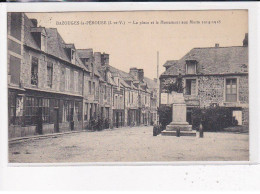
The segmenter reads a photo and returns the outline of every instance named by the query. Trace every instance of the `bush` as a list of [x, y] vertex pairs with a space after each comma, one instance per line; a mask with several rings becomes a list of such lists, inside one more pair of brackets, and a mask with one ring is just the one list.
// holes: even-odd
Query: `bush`
[[158, 109], [159, 118], [159, 122], [161, 126], [162, 130], [166, 129], [166, 127], [172, 120], [172, 107], [170, 106], [160, 106]]
[[92, 118], [91, 117], [89, 124], [90, 131], [91, 130], [96, 130], [97, 123], [96, 119]]
[[235, 124], [234, 119], [235, 118], [232, 118], [232, 108], [222, 107], [216, 106], [218, 107], [199, 108], [194, 108], [192, 112], [192, 121], [193, 129], [199, 130], [200, 121], [202, 124], [204, 132], [205, 131], [219, 131], [223, 129], [224, 128], [232, 126]]
[[109, 120], [107, 117], [104, 121], [104, 128], [107, 129], [108, 129], [110, 125]]

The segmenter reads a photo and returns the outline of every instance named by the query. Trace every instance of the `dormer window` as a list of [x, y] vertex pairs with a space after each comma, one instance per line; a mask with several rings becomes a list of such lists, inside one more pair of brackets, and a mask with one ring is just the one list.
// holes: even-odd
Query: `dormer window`
[[39, 47], [39, 49], [40, 49], [45, 52], [46, 52], [47, 44], [46, 31], [44, 27], [32, 27], [31, 30], [31, 32], [35, 40]]
[[192, 61], [186, 61], [186, 74], [196, 74], [197, 73], [196, 70], [197, 62], [194, 60], [190, 60]]
[[73, 49], [71, 49], [71, 62], [74, 63], [75, 61], [75, 50]]
[[46, 41], [46, 35], [45, 34], [41, 34], [41, 50], [45, 52], [46, 52], [46, 46], [47, 48]]

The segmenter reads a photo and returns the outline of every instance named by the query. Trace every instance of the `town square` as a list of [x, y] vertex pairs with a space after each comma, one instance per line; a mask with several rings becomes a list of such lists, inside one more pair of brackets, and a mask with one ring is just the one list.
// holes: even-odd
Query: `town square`
[[[249, 147], [249, 115], [248, 42], [247, 10], [234, 11], [212, 12], [212, 19], [205, 20], [205, 12], [128, 12], [120, 13], [116, 12], [106, 13], [91, 12], [70, 13], [62, 20], [63, 13], [34, 13], [12, 12], [7, 13], [8, 69], [8, 119], [9, 163], [39, 163], [116, 162], [163, 162], [196, 161], [248, 161], [250, 156]], [[180, 21], [182, 14], [187, 15], [182, 20], [191, 22], [157, 22], [159, 15], [165, 21]], [[93, 21], [84, 26], [82, 21]], [[196, 18], [189, 21], [188, 16]], [[227, 30], [232, 22], [233, 27]], [[240, 18], [239, 23], [236, 18]]]

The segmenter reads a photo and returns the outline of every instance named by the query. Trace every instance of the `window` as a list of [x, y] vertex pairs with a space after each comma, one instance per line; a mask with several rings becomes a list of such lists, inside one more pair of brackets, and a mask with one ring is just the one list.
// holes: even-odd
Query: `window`
[[91, 102], [90, 107], [90, 120], [94, 119], [93, 118], [93, 104]]
[[43, 123], [49, 123], [50, 121], [50, 99], [46, 98], [30, 97], [26, 97], [25, 115], [26, 117], [26, 124], [37, 124], [37, 122], [39, 118], [39, 108], [43, 109], [42, 110], [41, 114]]
[[106, 112], [106, 118], [109, 119], [109, 108], [107, 107], [105, 108]]
[[186, 67], [186, 74], [196, 74], [196, 63], [193, 61], [189, 62], [187, 62]]
[[75, 62], [75, 50], [71, 49], [71, 61], [74, 62]]
[[117, 107], [117, 96], [115, 96], [115, 104], [114, 105], [116, 109]]
[[65, 74], [66, 72], [65, 77], [65, 90], [68, 91], [69, 91], [70, 85], [70, 69], [68, 68], [66, 68], [66, 70]]
[[10, 32], [12, 36], [19, 40], [21, 40], [21, 34], [22, 18], [22, 14], [20, 13], [11, 13], [11, 28]]
[[14, 92], [9, 92], [8, 98], [9, 108], [9, 123], [11, 124], [15, 124], [16, 112], [16, 93]]
[[92, 84], [90, 80], [88, 83], [89, 94], [91, 94], [92, 90]]
[[37, 116], [38, 102], [36, 98], [32, 97], [26, 97], [26, 105], [25, 109], [26, 113], [26, 124], [36, 124], [37, 121], [36, 116]]
[[132, 102], [131, 101], [131, 91], [129, 91], [128, 96], [128, 103]]
[[78, 81], [79, 77], [78, 76], [78, 72], [76, 71], [74, 71], [74, 88], [75, 92], [78, 92], [79, 88], [78, 85]]
[[95, 86], [95, 82], [93, 82], [93, 93], [92, 94], [96, 95], [95, 92], [95, 88], [96, 90]]
[[38, 99], [39, 103], [38, 103], [40, 108], [41, 106], [42, 108], [42, 117], [43, 123], [49, 123], [50, 121], [50, 112], [49, 99], [41, 98]]
[[37, 86], [38, 84], [38, 58], [34, 57], [32, 57], [31, 66], [31, 84]]
[[50, 62], [48, 62], [47, 65], [47, 86], [51, 88], [52, 86], [53, 71], [53, 64]]
[[196, 79], [186, 79], [186, 83], [185, 94], [188, 95], [196, 95]]
[[85, 58], [85, 65], [88, 65], [89, 59], [90, 58]]
[[119, 107], [121, 110], [123, 107], [123, 100], [122, 96], [120, 96], [120, 100]]
[[11, 55], [10, 57], [9, 72], [9, 73], [11, 76], [10, 82], [14, 84], [15, 84], [19, 85], [20, 81], [20, 73], [21, 63], [21, 59], [15, 57]]
[[97, 104], [94, 104], [94, 118], [98, 117], [97, 116]]
[[226, 79], [226, 102], [236, 102], [237, 100], [237, 79], [235, 78], [231, 78], [233, 79]]
[[46, 36], [43, 34], [41, 34], [41, 49], [42, 51], [46, 51]]
[[63, 122], [65, 122], [69, 121], [69, 109], [70, 109], [69, 105], [69, 101], [64, 101], [63, 110]]
[[79, 106], [79, 102], [75, 102], [75, 113], [77, 117], [78, 121], [82, 120], [81, 119], [80, 117]]

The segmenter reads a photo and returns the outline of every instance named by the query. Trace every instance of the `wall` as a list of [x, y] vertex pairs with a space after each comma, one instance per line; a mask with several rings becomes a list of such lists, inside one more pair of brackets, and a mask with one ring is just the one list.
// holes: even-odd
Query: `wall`
[[[47, 56], [38, 52], [33, 51], [25, 47], [23, 55], [23, 59], [21, 74], [21, 79], [23, 82], [24, 87], [35, 88], [37, 88], [55, 92], [61, 92], [75, 95], [82, 95], [83, 79], [83, 72], [81, 69], [64, 64], [63, 62]], [[38, 58], [38, 85], [37, 87], [32, 85], [31, 82], [31, 58], [34, 57]], [[53, 63], [52, 87], [47, 86], [47, 62], [49, 62]], [[65, 91], [65, 76], [66, 68], [70, 68], [70, 84], [69, 91]], [[78, 71], [78, 91], [75, 91], [74, 82], [74, 71]]]
[[[211, 103], [216, 103], [220, 105], [221, 106], [226, 106], [225, 101], [225, 79], [228, 78], [237, 78], [238, 80], [238, 102], [230, 106], [239, 107], [243, 108], [242, 109], [243, 119], [243, 124], [248, 124], [248, 120], [249, 116], [248, 107], [249, 99], [248, 76], [246, 75], [235, 75], [231, 76], [225, 75], [218, 75], [212, 76], [214, 75], [210, 76], [196, 76], [197, 82], [197, 91], [198, 95], [196, 96], [191, 96], [185, 95], [185, 99], [186, 103], [188, 106], [192, 106], [207, 107], [211, 105]], [[175, 78], [169, 77], [168, 78], [164, 78], [160, 80], [160, 84], [161, 92], [166, 92], [163, 88], [166, 84], [175, 82]], [[184, 80], [186, 79], [183, 79], [183, 86], [184, 84]], [[185, 78], [189, 78], [187, 77], [185, 76]]]

